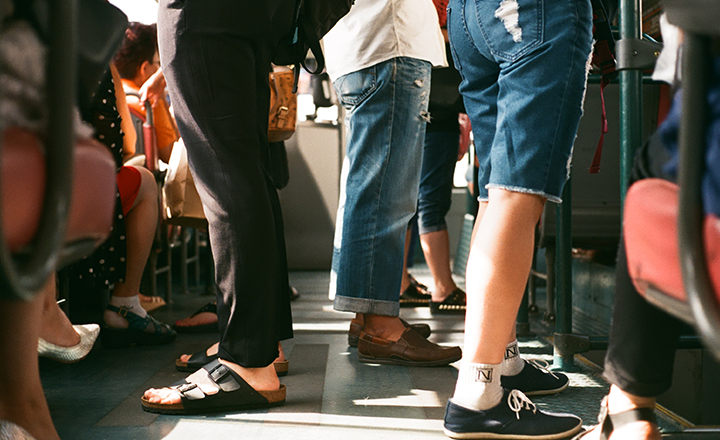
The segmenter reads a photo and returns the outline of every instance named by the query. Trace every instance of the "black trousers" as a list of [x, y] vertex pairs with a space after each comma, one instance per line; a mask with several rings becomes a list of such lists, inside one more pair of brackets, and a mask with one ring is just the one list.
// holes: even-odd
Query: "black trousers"
[[295, 0], [160, 0], [158, 16], [158, 30], [161, 64], [167, 83], [179, 130], [187, 148], [189, 163], [207, 217], [218, 287], [218, 316], [221, 335], [219, 353], [220, 357], [245, 367], [262, 367], [271, 364], [278, 354], [278, 341], [292, 337], [292, 324], [288, 290], [287, 264], [282, 217], [278, 196], [269, 174], [267, 130], [269, 106], [268, 74], [271, 62], [281, 37], [290, 33]]
[[[616, 271], [616, 282], [612, 324], [608, 349], [605, 361], [605, 376], [608, 381], [626, 392], [643, 397], [657, 397], [669, 388], [672, 380], [674, 357], [679, 337], [684, 327], [684, 324], [647, 302], [635, 289], [628, 272], [624, 241], [620, 241]], [[661, 170], [669, 157], [656, 135], [639, 150], [634, 163], [632, 181], [652, 177], [658, 177], [673, 180]]]

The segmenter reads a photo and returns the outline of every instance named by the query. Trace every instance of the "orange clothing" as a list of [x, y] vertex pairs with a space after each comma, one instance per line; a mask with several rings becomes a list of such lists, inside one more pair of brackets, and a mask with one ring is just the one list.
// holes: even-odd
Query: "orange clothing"
[[[152, 110], [154, 126], [156, 134], [157, 144], [158, 149], [161, 149], [172, 146], [180, 137], [175, 121], [169, 110], [169, 105], [165, 99], [159, 99], [153, 107]], [[127, 95], [127, 101], [128, 105], [132, 112], [140, 115], [145, 118], [146, 113], [142, 106], [138, 97]], [[132, 81], [126, 79], [122, 79], [124, 89], [133, 92], [138, 93], [139, 89]]]

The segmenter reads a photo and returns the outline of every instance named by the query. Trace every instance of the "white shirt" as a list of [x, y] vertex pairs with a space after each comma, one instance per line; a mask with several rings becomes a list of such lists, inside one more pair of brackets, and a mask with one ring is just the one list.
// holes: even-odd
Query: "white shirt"
[[338, 22], [323, 39], [327, 70], [330, 78], [334, 81], [341, 76], [369, 67], [396, 57], [408, 57], [428, 61], [434, 66], [447, 66], [444, 40], [439, 25], [437, 12], [431, 0], [356, 0], [349, 13]]

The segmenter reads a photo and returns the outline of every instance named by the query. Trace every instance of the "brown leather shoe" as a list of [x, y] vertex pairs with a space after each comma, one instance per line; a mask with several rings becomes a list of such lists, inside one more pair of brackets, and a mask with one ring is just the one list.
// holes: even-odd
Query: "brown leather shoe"
[[[351, 347], [357, 347], [360, 334], [363, 329], [363, 325], [357, 323], [351, 320], [350, 327], [348, 333], [348, 345]], [[406, 328], [411, 328], [421, 335], [422, 337], [427, 338], [431, 333], [431, 329], [429, 325], [425, 323], [410, 324], [405, 321], [400, 319], [403, 324]]]
[[462, 352], [460, 347], [442, 347], [427, 340], [409, 327], [398, 341], [392, 341], [370, 335], [364, 332], [361, 333], [358, 345], [358, 355], [360, 362], [429, 367], [434, 366], [443, 366], [462, 359]]

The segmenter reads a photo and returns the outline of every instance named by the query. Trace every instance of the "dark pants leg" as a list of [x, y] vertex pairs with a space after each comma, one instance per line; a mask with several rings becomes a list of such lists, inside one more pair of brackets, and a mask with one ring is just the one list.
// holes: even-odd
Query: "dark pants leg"
[[281, 211], [277, 194], [268, 172], [267, 117], [269, 110], [268, 70], [280, 35], [287, 34], [292, 18], [293, 0], [242, 1], [238, 0], [164, 0], [160, 2], [158, 22], [161, 63], [168, 85], [180, 132], [187, 148], [190, 167], [208, 219], [217, 283], [219, 287], [218, 312], [220, 331], [220, 357], [246, 367], [268, 366], [278, 355], [277, 341], [293, 336], [288, 291], [287, 267]]
[[[675, 351], [683, 325], [676, 319], [648, 303], [635, 289], [628, 273], [624, 242], [621, 240], [616, 268], [616, 283], [612, 325], [608, 350], [605, 361], [605, 377], [624, 391], [641, 397], [657, 397], [671, 386]], [[650, 177], [669, 177], [662, 174], [662, 166], [667, 156], [657, 137], [653, 137], [649, 143], [638, 151], [635, 161], [632, 181]]]

